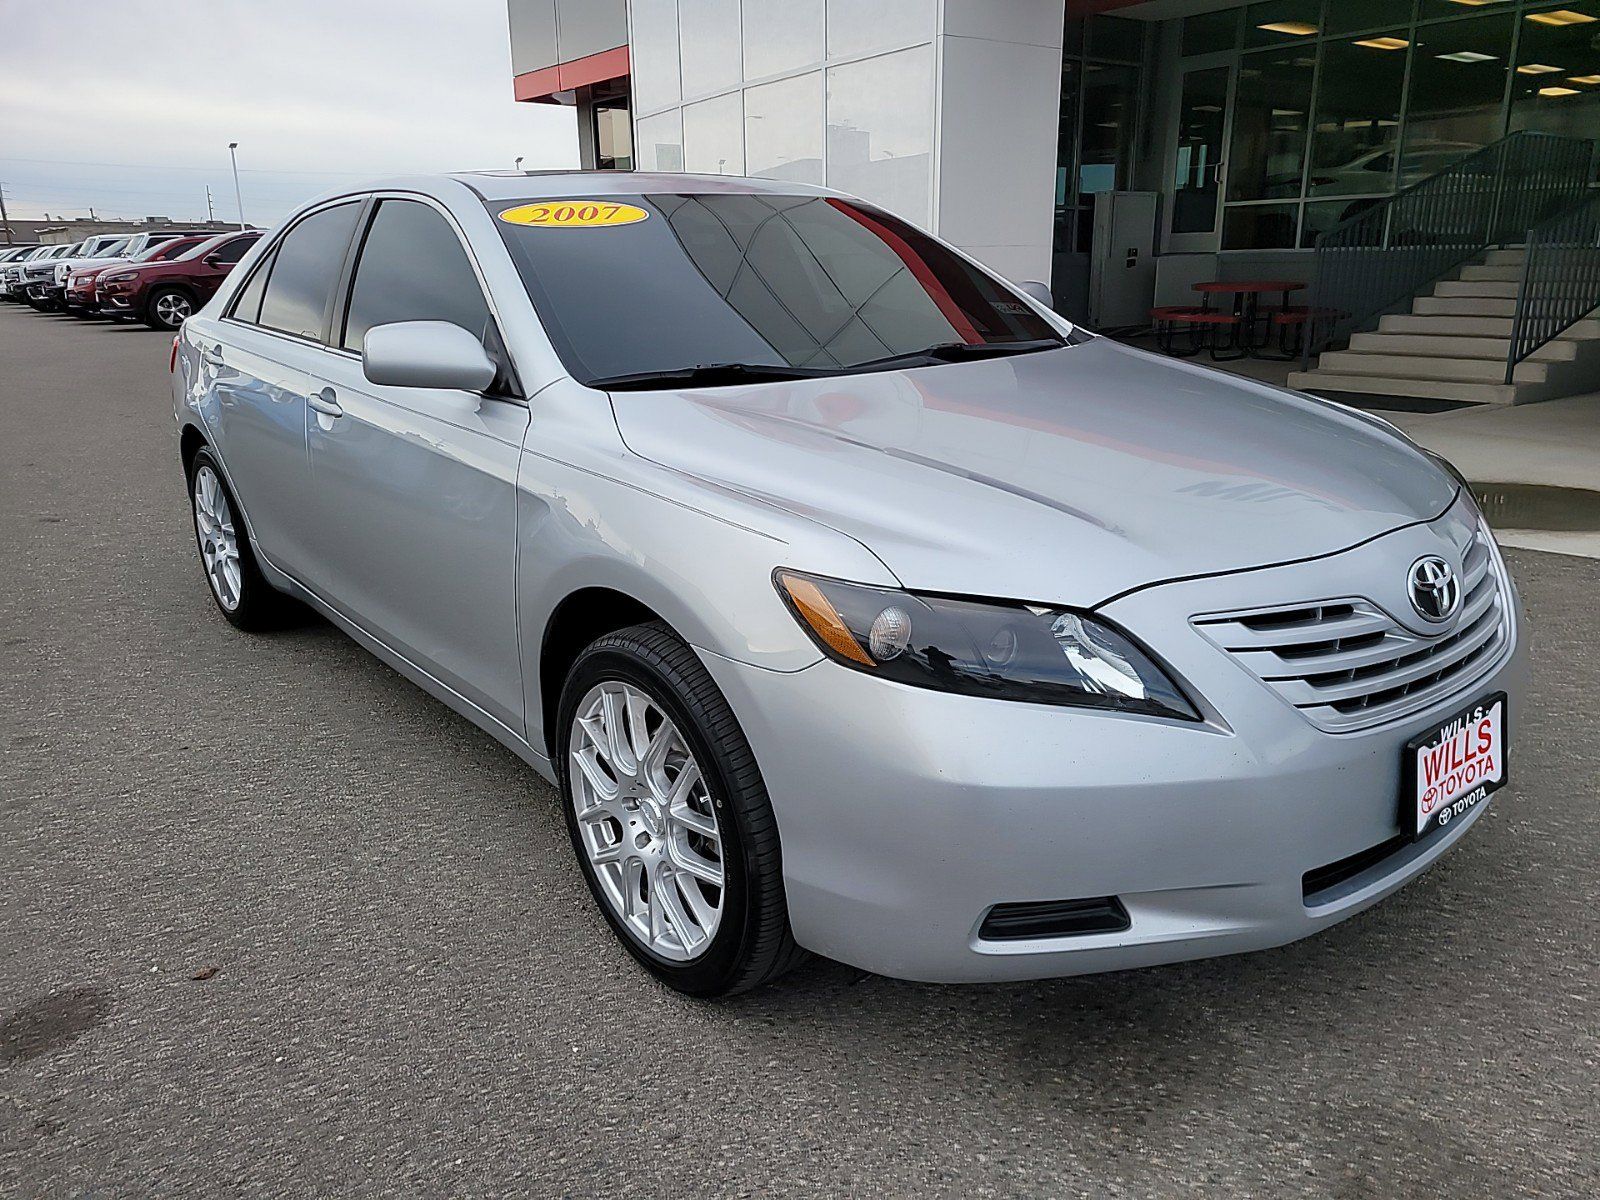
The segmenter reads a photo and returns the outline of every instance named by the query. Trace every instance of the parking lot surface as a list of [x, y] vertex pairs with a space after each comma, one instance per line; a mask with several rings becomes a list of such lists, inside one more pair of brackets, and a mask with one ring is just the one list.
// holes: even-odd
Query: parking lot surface
[[0, 745], [0, 1195], [950, 1195], [1591, 1196], [1600, 1190], [1600, 718], [1600, 561], [1522, 552], [1510, 555], [1535, 631], [1533, 688], [1515, 723], [1510, 785], [1461, 847], [1410, 888], [1335, 930], [1278, 951], [1108, 976], [993, 987], [914, 986], [815, 961], [767, 990], [708, 1005], [650, 983], [611, 936], [580, 880], [554, 793], [498, 745], [317, 620], [264, 638], [235, 633], [213, 609], [196, 560], [167, 394], [168, 337], [0, 304]]

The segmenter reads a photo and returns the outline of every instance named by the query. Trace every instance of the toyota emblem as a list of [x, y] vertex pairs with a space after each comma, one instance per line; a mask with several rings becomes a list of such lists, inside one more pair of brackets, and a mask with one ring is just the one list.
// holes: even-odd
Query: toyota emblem
[[1412, 566], [1409, 573], [1409, 591], [1411, 602], [1416, 612], [1427, 621], [1438, 623], [1446, 622], [1457, 613], [1462, 601], [1460, 578], [1447, 560], [1435, 555], [1419, 558]]

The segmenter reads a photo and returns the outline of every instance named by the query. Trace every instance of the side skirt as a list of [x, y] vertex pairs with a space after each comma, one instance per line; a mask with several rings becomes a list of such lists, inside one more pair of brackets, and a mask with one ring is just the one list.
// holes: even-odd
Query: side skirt
[[554, 785], [558, 782], [550, 760], [513, 730], [468, 699], [414, 663], [354, 621], [338, 611], [296, 580], [267, 561], [258, 552], [257, 559], [263, 573], [271, 584], [313, 608], [380, 660], [426, 692], [482, 729], [531, 766], [548, 782]]

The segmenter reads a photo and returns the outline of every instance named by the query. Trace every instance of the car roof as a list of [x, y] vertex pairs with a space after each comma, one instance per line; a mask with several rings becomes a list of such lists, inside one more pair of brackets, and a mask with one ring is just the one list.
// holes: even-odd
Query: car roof
[[452, 182], [468, 187], [485, 201], [521, 199], [662, 193], [666, 194], [723, 193], [798, 195], [839, 195], [836, 191], [811, 185], [783, 181], [721, 175], [622, 171], [485, 171], [382, 179], [354, 188], [339, 190], [344, 194], [389, 190], [414, 190], [429, 193], [444, 191]]

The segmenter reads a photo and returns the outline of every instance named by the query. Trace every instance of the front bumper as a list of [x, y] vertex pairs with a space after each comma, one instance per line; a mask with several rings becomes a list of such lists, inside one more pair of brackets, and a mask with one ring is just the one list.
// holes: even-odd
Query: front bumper
[[[1319, 570], [1337, 592], [1375, 566], [1403, 572], [1427, 527], [1413, 527], [1325, 561], [1155, 587], [1126, 597], [1101, 610], [1154, 646], [1204, 700], [1209, 720], [1197, 724], [959, 696], [886, 683], [826, 661], [792, 674], [767, 671], [702, 652], [702, 659], [737, 713], [761, 766], [779, 825], [790, 916], [797, 942], [815, 952], [890, 976], [940, 982], [1024, 979], [1128, 968], [1270, 947], [1305, 937], [1367, 908], [1420, 874], [1464, 836], [1487, 803], [1428, 840], [1402, 844], [1333, 886], [1308, 893], [1305, 875], [1388, 843], [1399, 835], [1402, 753], [1405, 743], [1483, 694], [1506, 691], [1513, 738], [1520, 720], [1525, 658], [1515, 588], [1509, 588], [1510, 645], [1496, 663], [1448, 696], [1399, 720], [1354, 733], [1326, 734], [1188, 625], [1190, 615], [1232, 607], [1279, 586], [1298, 590]], [[1014, 941], [985, 940], [978, 930], [996, 904], [1117, 896], [1131, 919], [1125, 931]]]

